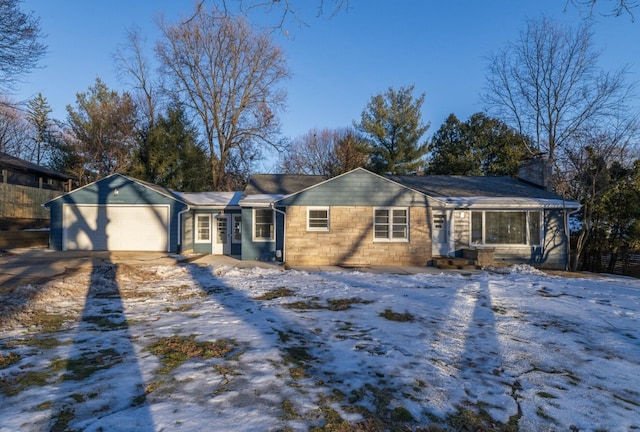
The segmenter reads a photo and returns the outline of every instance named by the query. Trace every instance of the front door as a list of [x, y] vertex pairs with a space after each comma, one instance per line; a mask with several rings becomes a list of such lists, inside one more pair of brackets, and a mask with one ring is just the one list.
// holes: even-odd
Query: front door
[[434, 257], [443, 256], [447, 256], [449, 252], [448, 224], [446, 212], [444, 211], [432, 211], [432, 254]]
[[229, 231], [229, 215], [218, 215], [214, 218], [215, 224], [215, 232], [214, 241], [212, 247], [214, 255], [231, 255], [231, 245], [230, 238], [231, 234]]

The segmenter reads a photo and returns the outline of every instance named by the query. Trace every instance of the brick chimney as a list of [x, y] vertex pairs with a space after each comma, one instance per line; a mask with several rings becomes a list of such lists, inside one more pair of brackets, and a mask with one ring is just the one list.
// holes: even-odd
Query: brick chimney
[[553, 187], [552, 168], [550, 161], [546, 157], [539, 155], [525, 162], [519, 167], [518, 174], [518, 178], [522, 180], [543, 188], [550, 191]]

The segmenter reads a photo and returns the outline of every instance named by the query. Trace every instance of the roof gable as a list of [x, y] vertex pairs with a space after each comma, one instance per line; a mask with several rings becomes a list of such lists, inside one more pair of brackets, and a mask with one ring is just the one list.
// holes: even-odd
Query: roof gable
[[44, 206], [49, 207], [54, 201], [61, 201], [66, 203], [87, 204], [153, 204], [159, 201], [167, 201], [172, 200], [186, 205], [177, 195], [170, 190], [157, 185], [145, 182], [117, 173], [115, 173], [79, 188], [57, 197], [45, 203]]
[[344, 206], [357, 205], [388, 206], [425, 204], [425, 198], [418, 193], [396, 182], [371, 172], [363, 168], [358, 168], [284, 197], [276, 203], [280, 205], [340, 205]]

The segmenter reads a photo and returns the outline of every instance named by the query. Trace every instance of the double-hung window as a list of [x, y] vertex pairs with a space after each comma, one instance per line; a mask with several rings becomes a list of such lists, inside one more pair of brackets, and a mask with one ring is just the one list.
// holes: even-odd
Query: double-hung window
[[307, 231], [329, 231], [329, 207], [307, 207]]
[[541, 215], [540, 211], [473, 211], [471, 218], [471, 239], [473, 244], [500, 245], [539, 245], [541, 241]]
[[396, 242], [408, 241], [409, 237], [409, 215], [408, 208], [374, 208], [374, 241], [398, 241]]
[[266, 242], [274, 240], [274, 211], [271, 209], [254, 209], [253, 240]]
[[196, 215], [196, 242], [211, 242], [211, 228], [210, 215]]

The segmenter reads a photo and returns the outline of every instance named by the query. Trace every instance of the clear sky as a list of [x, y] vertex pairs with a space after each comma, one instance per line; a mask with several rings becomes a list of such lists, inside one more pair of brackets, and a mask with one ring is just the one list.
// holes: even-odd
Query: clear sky
[[[299, 12], [309, 26], [288, 23], [289, 38], [281, 33], [274, 34], [274, 39], [285, 51], [294, 77], [286, 83], [289, 108], [281, 115], [283, 136], [294, 138], [314, 128], [336, 128], [348, 126], [358, 119], [371, 97], [392, 87], [415, 85], [416, 95], [426, 93], [423, 109], [423, 122], [432, 124], [425, 136], [432, 136], [451, 112], [463, 120], [483, 109], [479, 96], [483, 90], [486, 74], [486, 56], [517, 38], [526, 18], [536, 18], [546, 15], [574, 27], [583, 22], [585, 16], [562, 0], [350, 0], [350, 8], [331, 18], [328, 13], [316, 19], [315, 10], [322, 0], [293, 0], [299, 4], [305, 4]], [[53, 118], [66, 120], [66, 105], [75, 105], [75, 93], [86, 92], [99, 76], [111, 89], [126, 90], [125, 85], [117, 78], [112, 57], [118, 45], [126, 42], [125, 30], [132, 25], [140, 27], [148, 39], [149, 50], [159, 35], [154, 19], [161, 13], [170, 22], [193, 11], [194, 3], [189, 0], [121, 0], [99, 1], [75, 0], [23, 0], [22, 10], [31, 10], [39, 17], [49, 51], [41, 63], [43, 67], [27, 75], [15, 99], [22, 100], [42, 92], [53, 109]], [[629, 82], [640, 81], [640, 7], [635, 22], [627, 15], [616, 17], [593, 16], [596, 47], [602, 49], [601, 66], [606, 69], [617, 69], [627, 64], [630, 68]], [[640, 110], [640, 96], [629, 103]], [[328, 9], [332, 0], [323, 0]], [[264, 17], [272, 22], [278, 17]]]

